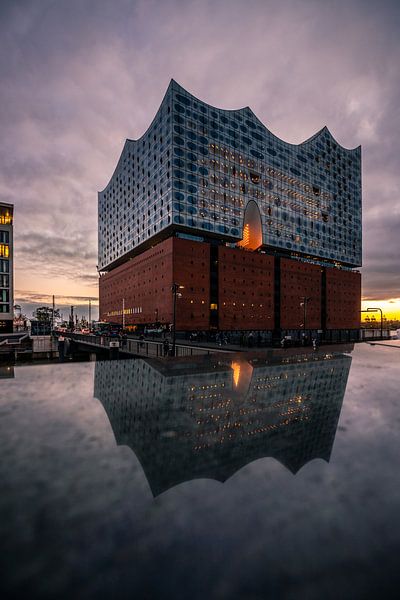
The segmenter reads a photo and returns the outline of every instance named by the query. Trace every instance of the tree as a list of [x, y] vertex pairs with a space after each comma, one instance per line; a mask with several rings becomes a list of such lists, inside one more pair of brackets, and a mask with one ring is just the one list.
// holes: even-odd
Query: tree
[[[51, 322], [53, 317], [53, 310], [51, 307], [43, 306], [42, 307], [38, 307], [32, 314], [35, 319], [42, 322], [46, 321], [47, 322]], [[55, 309], [54, 312], [54, 319], [56, 319], [60, 318], [60, 316], [59, 309]]]

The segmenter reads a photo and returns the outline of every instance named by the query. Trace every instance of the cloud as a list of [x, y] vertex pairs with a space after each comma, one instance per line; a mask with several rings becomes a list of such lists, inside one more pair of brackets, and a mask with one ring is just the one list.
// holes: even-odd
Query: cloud
[[72, 280], [83, 289], [97, 286], [97, 190], [104, 188], [112, 174], [126, 137], [137, 138], [147, 129], [161, 101], [171, 76], [200, 98], [219, 107], [234, 108], [249, 105], [274, 134], [298, 144], [326, 124], [340, 143], [347, 147], [363, 146], [364, 250], [363, 295], [397, 297], [399, 288], [397, 257], [400, 253], [399, 232], [399, 164], [400, 84], [398, 76], [400, 8], [398, 2], [290, 0], [209, 1], [158, 0], [30, 1], [1, 2], [0, 35], [0, 123], [2, 134], [0, 141], [0, 198], [16, 204], [15, 237], [17, 287], [31, 287], [29, 274], [36, 271], [35, 289], [48, 289], [48, 281], [55, 277], [64, 279], [66, 290]]

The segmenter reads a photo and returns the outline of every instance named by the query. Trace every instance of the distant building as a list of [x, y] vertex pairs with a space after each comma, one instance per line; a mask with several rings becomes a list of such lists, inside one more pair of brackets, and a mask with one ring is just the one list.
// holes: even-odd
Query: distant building
[[13, 331], [13, 205], [8, 203], [0, 202], [0, 333], [8, 333]]
[[340, 146], [325, 127], [305, 142], [295, 146], [280, 140], [265, 127], [248, 107], [237, 110], [221, 110], [203, 103], [172, 81], [152, 124], [139, 141], [127, 140], [112, 178], [98, 198], [98, 266], [100, 274], [100, 319], [121, 322], [123, 313], [127, 325], [171, 324], [173, 311], [172, 282], [184, 286], [177, 307], [177, 330], [264, 331], [272, 336], [299, 335], [302, 330], [311, 336], [319, 330], [327, 339], [356, 338], [359, 325], [361, 276], [354, 268], [361, 265], [361, 147], [349, 150]]

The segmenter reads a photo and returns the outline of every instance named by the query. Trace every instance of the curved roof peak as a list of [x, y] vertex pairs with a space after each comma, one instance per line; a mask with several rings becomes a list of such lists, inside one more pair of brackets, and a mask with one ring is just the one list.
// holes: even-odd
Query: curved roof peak
[[195, 96], [175, 80], [172, 77], [167, 91], [175, 85], [175, 87], [183, 91], [190, 96], [199, 102], [200, 102], [215, 110], [221, 110], [225, 112], [239, 112], [248, 111], [258, 122], [265, 129], [274, 137], [288, 145], [293, 146], [300, 147], [316, 139], [326, 133], [330, 136], [334, 143], [344, 150], [351, 152], [357, 151], [362, 147], [359, 145], [353, 148], [348, 148], [339, 143], [327, 126], [325, 125], [315, 133], [298, 144], [291, 143], [284, 140], [272, 132], [260, 119], [248, 105], [237, 109], [227, 109], [214, 106], [202, 100]]

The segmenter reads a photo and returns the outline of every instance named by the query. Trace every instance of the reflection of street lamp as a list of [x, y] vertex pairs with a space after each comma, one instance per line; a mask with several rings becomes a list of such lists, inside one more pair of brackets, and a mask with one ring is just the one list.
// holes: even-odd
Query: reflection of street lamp
[[305, 297], [301, 297], [302, 302], [300, 303], [300, 307], [303, 307], [303, 329], [305, 333], [306, 326], [307, 308], [307, 306], [309, 301], [311, 301], [311, 297], [309, 297], [303, 296]]
[[182, 297], [182, 294], [177, 290], [182, 289], [185, 287], [176, 283], [172, 283], [171, 290], [173, 294], [173, 330], [172, 351], [172, 355], [175, 356], [176, 348], [176, 301], [177, 297]]

